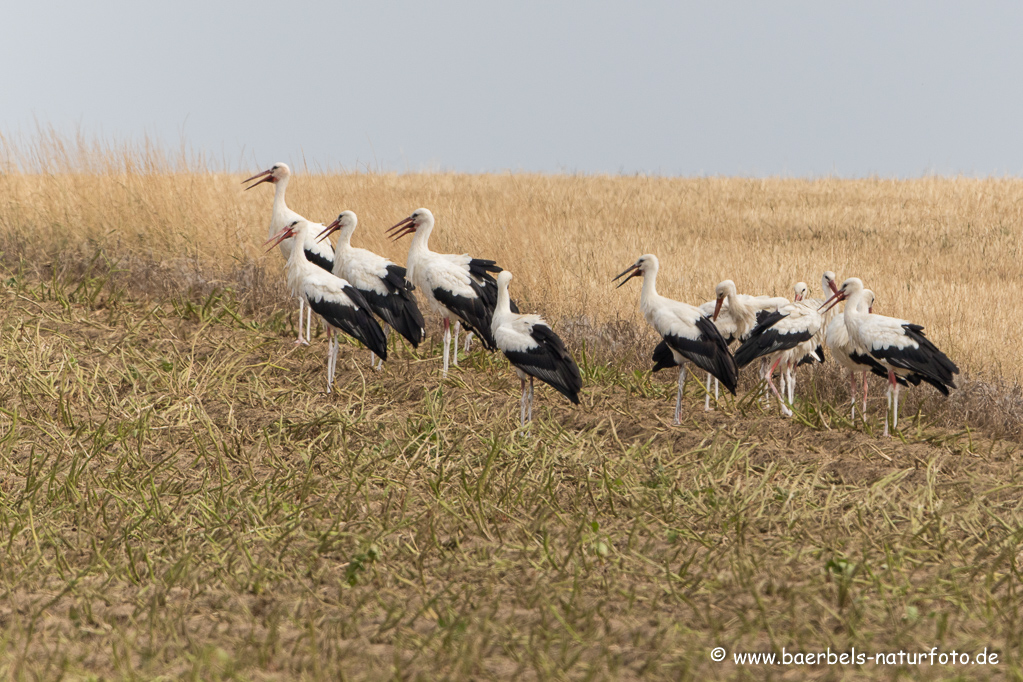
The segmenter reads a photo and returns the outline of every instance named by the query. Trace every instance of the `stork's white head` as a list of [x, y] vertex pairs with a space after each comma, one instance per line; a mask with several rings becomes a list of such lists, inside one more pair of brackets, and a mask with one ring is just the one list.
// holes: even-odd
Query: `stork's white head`
[[428, 230], [432, 229], [434, 222], [434, 217], [431, 211], [425, 208], [418, 208], [411, 215], [388, 229], [388, 234], [393, 240], [397, 240], [406, 234], [414, 233], [421, 229]]
[[724, 280], [715, 287], [715, 295], [718, 300], [722, 300], [731, 294], [733, 295], [737, 293], [737, 289], [735, 283], [731, 280]]
[[842, 285], [835, 294], [824, 303], [819, 310], [824, 311], [831, 308], [839, 302], [846, 300], [858, 294], [864, 293], [864, 284], [860, 278], [852, 277], [845, 280]]
[[724, 301], [729, 295], [735, 295], [737, 292], [736, 286], [732, 280], [724, 280], [717, 285], [715, 289], [716, 300], [714, 312], [712, 318], [716, 322]]
[[620, 287], [633, 277], [638, 276], [644, 276], [650, 273], [655, 273], [659, 266], [658, 258], [652, 254], [645, 254], [638, 259], [635, 263], [614, 278], [613, 281], [628, 275], [616, 288]]
[[243, 181], [243, 184], [254, 180], [258, 180], [244, 190], [248, 190], [264, 182], [270, 182], [275, 184], [290, 177], [291, 171], [287, 164], [279, 161], [270, 168]]
[[309, 224], [306, 220], [296, 220], [284, 227], [274, 235], [270, 237], [264, 245], [270, 245], [267, 251], [271, 250], [285, 240], [298, 235], [304, 240], [304, 236]]
[[863, 301], [867, 308], [868, 314], [872, 314], [872, 310], [875, 300], [875, 295], [873, 291], [866, 288], [863, 293]]
[[822, 278], [822, 291], [826, 292], [830, 290], [832, 294], [838, 291], [836, 281], [836, 274], [831, 271], [825, 271]]
[[317, 241], [321, 241], [337, 230], [343, 231], [341, 239], [344, 241], [350, 241], [351, 236], [357, 225], [357, 216], [353, 211], [347, 210], [339, 214], [336, 220], [327, 226], [317, 237]]
[[807, 296], [809, 292], [808, 285], [804, 282], [797, 282], [794, 286], [794, 301], [800, 301], [804, 300]]
[[513, 278], [512, 274], [507, 270], [502, 270], [497, 276], [496, 281], [499, 288], [506, 288], [510, 282]]

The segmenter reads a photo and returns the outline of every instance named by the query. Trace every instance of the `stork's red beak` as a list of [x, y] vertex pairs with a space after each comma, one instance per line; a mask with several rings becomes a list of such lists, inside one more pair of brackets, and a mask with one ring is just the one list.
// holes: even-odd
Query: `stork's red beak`
[[268, 169], [249, 178], [243, 181], [242, 184], [244, 184], [257, 179], [258, 181], [245, 188], [246, 191], [264, 182], [274, 182], [272, 174], [272, 169]]
[[268, 252], [285, 240], [294, 236], [294, 227], [297, 223], [297, 221], [287, 226], [271, 237], [266, 241], [264, 245], [269, 245], [266, 252]]
[[317, 242], [321, 241], [326, 238], [335, 231], [340, 230], [340, 218], [334, 221], [330, 224], [317, 236], [316, 240]]
[[724, 301], [724, 296], [719, 296], [716, 301], [714, 312], [712, 317], [712, 321], [716, 321], [718, 317]]
[[846, 295], [839, 289], [835, 294], [823, 303], [818, 310], [818, 312], [825, 312], [829, 310], [840, 302], [846, 299]]
[[615, 287], [619, 288], [632, 278], [642, 274], [642, 271], [638, 263], [635, 263], [611, 280], [613, 282], [627, 275], [629, 275]]
[[839, 290], [834, 280], [833, 279], [828, 282], [829, 287], [833, 293], [834, 294], [838, 294]]
[[387, 230], [386, 234], [394, 240], [398, 239], [409, 233], [414, 233], [416, 230], [415, 222], [413, 218], [409, 216]]

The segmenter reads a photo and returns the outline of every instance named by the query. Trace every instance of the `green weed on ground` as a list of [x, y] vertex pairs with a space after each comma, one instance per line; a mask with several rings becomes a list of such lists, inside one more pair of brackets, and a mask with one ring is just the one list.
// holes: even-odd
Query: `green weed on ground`
[[[853, 423], [822, 386], [838, 379], [809, 379], [795, 419], [785, 420], [753, 398], [723, 398], [715, 412], [704, 414], [700, 382], [689, 381], [682, 427], [669, 427], [675, 378], [587, 359], [582, 407], [574, 409], [552, 391], [538, 388], [536, 419], [528, 436], [517, 428], [518, 382], [502, 358], [477, 350], [446, 380], [439, 379], [439, 347], [431, 340], [416, 353], [397, 344], [383, 372], [370, 371], [368, 351], [344, 345], [335, 395], [324, 395], [325, 344], [321, 334], [309, 348], [294, 348], [290, 306], [250, 316], [227, 290], [162, 301], [138, 301], [101, 274], [70, 282], [4, 273], [0, 294], [0, 674], [9, 679], [436, 679], [587, 679], [1020, 678], [1020, 560], [1023, 538], [1018, 444], [966, 428], [951, 431], [910, 412], [897, 439], [880, 440], [878, 419]], [[732, 652], [781, 650], [798, 651], [997, 650], [996, 666], [736, 666]], [[729, 656], [718, 664], [709, 654], [720, 645]]]

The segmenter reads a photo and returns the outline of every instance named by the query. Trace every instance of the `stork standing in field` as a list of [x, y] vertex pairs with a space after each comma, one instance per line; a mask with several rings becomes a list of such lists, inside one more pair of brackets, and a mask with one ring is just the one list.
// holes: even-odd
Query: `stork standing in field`
[[[311, 263], [308, 259], [304, 249], [294, 248], [290, 254], [287, 265], [288, 287], [328, 324], [329, 336], [342, 331], [360, 341], [379, 357], [386, 359], [387, 350], [386, 337], [374, 318], [369, 305], [361, 293], [347, 281]], [[305, 243], [314, 226], [306, 220], [292, 222], [266, 242], [274, 246], [293, 236], [300, 243]], [[332, 390], [333, 377], [336, 368], [337, 346], [333, 341], [329, 344], [328, 359], [328, 393]]]
[[[499, 273], [496, 280], [498, 290], [496, 306], [492, 317], [491, 332], [496, 345], [513, 365], [521, 382], [520, 425], [532, 420], [533, 392], [533, 382], [536, 377], [551, 386], [575, 404], [579, 404], [578, 394], [582, 386], [581, 372], [561, 340], [538, 314], [519, 314], [511, 311], [508, 287], [513, 275], [506, 270]], [[528, 392], [526, 384], [527, 377], [529, 381]]]
[[[766, 358], [770, 363], [765, 376], [768, 385], [779, 401], [783, 414], [790, 417], [793, 413], [786, 404], [785, 398], [780, 394], [772, 379], [773, 371], [782, 365], [782, 380], [788, 383], [788, 403], [792, 404], [794, 397], [794, 369], [801, 359], [814, 351], [812, 340], [822, 325], [822, 318], [815, 307], [803, 301], [795, 301], [782, 307], [759, 322], [736, 352], [735, 357], [736, 364], [741, 368], [759, 358]], [[799, 282], [796, 287], [797, 296], [805, 293], [806, 285]]]
[[955, 388], [954, 375], [959, 373], [959, 368], [924, 335], [922, 326], [900, 319], [864, 312], [865, 289], [862, 280], [854, 277], [845, 280], [840, 288], [824, 305], [832, 307], [840, 301], [846, 300], [844, 317], [849, 337], [858, 350], [868, 355], [887, 370], [889, 413], [886, 417], [884, 435], [889, 436], [889, 420], [893, 429], [898, 425], [900, 377], [912, 383], [927, 382], [947, 397], [950, 388]]
[[[497, 286], [493, 274], [501, 271], [494, 261], [472, 258], [468, 255], [442, 254], [430, 251], [428, 242], [435, 223], [434, 217], [428, 209], [420, 208], [388, 230], [388, 234], [396, 240], [408, 233], [414, 234], [407, 259], [408, 278], [426, 299], [431, 308], [443, 318], [443, 376], [447, 376], [451, 338], [451, 320], [459, 321], [478, 336], [485, 347], [492, 352], [496, 348], [491, 329], [491, 321], [497, 298]], [[458, 344], [456, 338], [454, 363], [457, 367]], [[513, 302], [509, 305], [515, 313], [518, 309]]]
[[[715, 300], [700, 305], [699, 310], [710, 317], [729, 345], [737, 340], [741, 341], [746, 339], [758, 320], [790, 301], [781, 297], [755, 296], [738, 294], [733, 280], [724, 280], [715, 287]], [[671, 355], [663, 341], [654, 351], [655, 371], [668, 365]], [[705, 411], [710, 411], [710, 386], [712, 375], [708, 373], [706, 383]], [[719, 395], [719, 382], [714, 378], [714, 398], [717, 402]]]
[[[796, 380], [796, 372], [799, 366], [806, 364], [823, 364], [826, 358], [823, 348], [825, 341], [826, 328], [834, 314], [834, 311], [819, 312], [821, 319], [820, 326], [810, 339], [800, 343], [786, 354], [779, 371], [782, 395], [787, 396], [789, 406], [793, 405]], [[809, 287], [803, 282], [797, 282], [794, 287], [794, 302], [800, 302], [818, 311], [823, 300], [809, 297]], [[822, 276], [821, 285], [824, 291], [837, 291], [836, 276], [833, 271], [825, 271]], [[770, 366], [772, 358], [764, 357], [764, 359]], [[766, 367], [762, 367], [762, 376], [766, 376]]]
[[[267, 181], [275, 185], [275, 191], [269, 233], [271, 239], [285, 227], [296, 221], [305, 221], [305, 218], [288, 208], [285, 202], [285, 192], [291, 173], [290, 169], [286, 163], [276, 163], [270, 168], [245, 180], [245, 183], [256, 180], [253, 184], [245, 188], [246, 191]], [[330, 273], [333, 267], [333, 252], [329, 243], [320, 243], [316, 238], [316, 232], [311, 230], [304, 245], [307, 260]], [[304, 299], [300, 298], [298, 337], [296, 344], [308, 345], [312, 310], [307, 313], [306, 338], [303, 338], [303, 315], [305, 304]], [[280, 242], [280, 250], [286, 261], [290, 258], [294, 243], [293, 239], [289, 238]]]
[[[823, 363], [825, 359], [823, 348], [825, 344], [827, 327], [837, 312], [835, 309], [821, 312], [822, 318], [822, 325], [809, 344], [814, 348], [813, 352], [799, 360], [799, 365], [811, 363]], [[825, 271], [822, 277], [822, 292], [827, 297], [837, 292], [836, 274], [831, 271]], [[795, 300], [804, 301], [819, 309], [823, 303], [825, 299], [810, 298], [808, 289], [805, 284], [801, 283], [803, 290], [795, 296]]]
[[[831, 354], [840, 365], [849, 370], [850, 374], [851, 404], [851, 419], [855, 421], [855, 410], [857, 402], [857, 373], [862, 374], [862, 405], [861, 414], [865, 419], [866, 413], [868, 389], [867, 375], [869, 371], [887, 379], [887, 370], [869, 355], [861, 352], [850, 336], [845, 321], [845, 313], [839, 311], [831, 320], [826, 329], [826, 344]], [[873, 292], [867, 289], [860, 301], [859, 306], [860, 312], [871, 313], [875, 297]], [[906, 380], [897, 376], [897, 381], [905, 386]]]
[[659, 267], [658, 259], [652, 254], [645, 254], [612, 281], [625, 277], [618, 287], [637, 275], [644, 278], [640, 301], [640, 308], [647, 322], [661, 335], [676, 364], [680, 366], [677, 395], [673, 422], [676, 426], [681, 423], [681, 403], [685, 381], [684, 361], [688, 360], [716, 378], [734, 395], [737, 382], [737, 369], [726, 341], [710, 319], [696, 307], [661, 296], [656, 292], [656, 278]]
[[[344, 211], [320, 233], [319, 239], [324, 239], [332, 232], [339, 231], [340, 235], [335, 247], [333, 274], [347, 281], [361, 293], [374, 313], [384, 322], [385, 337], [392, 327], [416, 349], [423, 337], [425, 324], [412, 292], [414, 287], [406, 278], [406, 269], [366, 249], [353, 247], [350, 242], [357, 225], [357, 215], [351, 211]], [[376, 364], [377, 357], [374, 353], [371, 357], [371, 366], [375, 369], [383, 368], [383, 358]]]

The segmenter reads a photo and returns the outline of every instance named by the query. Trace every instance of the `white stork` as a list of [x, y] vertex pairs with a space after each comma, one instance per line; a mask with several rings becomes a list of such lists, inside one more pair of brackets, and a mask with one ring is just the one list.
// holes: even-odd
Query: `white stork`
[[832, 307], [842, 300], [847, 301], [844, 317], [849, 336], [859, 351], [867, 354], [885, 368], [888, 377], [889, 411], [893, 415], [886, 415], [884, 436], [889, 435], [889, 420], [893, 429], [898, 425], [898, 400], [900, 385], [898, 378], [903, 378], [910, 383], [917, 384], [921, 381], [929, 383], [947, 397], [950, 388], [955, 388], [954, 375], [959, 373], [959, 368], [924, 335], [922, 326], [903, 320], [862, 311], [866, 293], [862, 280], [853, 277], [844, 281], [841, 287], [824, 305]]
[[[508, 287], [512, 277], [511, 273], [505, 270], [498, 274], [496, 282], [498, 290], [497, 301], [491, 323], [491, 332], [496, 345], [515, 368], [521, 382], [520, 425], [532, 420], [533, 390], [534, 378], [540, 379], [554, 388], [574, 404], [579, 405], [578, 394], [582, 387], [582, 380], [578, 367], [560, 339], [542, 318], [535, 314], [519, 314], [511, 311]], [[528, 392], [526, 385], [527, 377], [529, 381]]]
[[[435, 223], [434, 217], [428, 209], [420, 208], [388, 230], [388, 234], [396, 240], [408, 233], [414, 233], [407, 260], [408, 278], [426, 299], [431, 308], [443, 318], [443, 376], [447, 376], [451, 338], [451, 318], [462, 323], [479, 337], [486, 348], [492, 351], [496, 348], [491, 329], [491, 320], [497, 296], [496, 282], [492, 274], [502, 271], [493, 260], [475, 259], [466, 254], [442, 254], [430, 251], [428, 242]], [[454, 363], [456, 367], [458, 347], [456, 339]], [[517, 313], [516, 305], [511, 302], [511, 309]]]
[[[276, 163], [270, 168], [245, 180], [244, 182], [257, 181], [245, 188], [246, 191], [264, 182], [269, 182], [275, 184], [275, 192], [269, 234], [271, 239], [285, 227], [293, 222], [307, 219], [288, 208], [285, 202], [285, 192], [291, 173], [290, 169], [286, 163]], [[333, 269], [333, 252], [329, 243], [321, 243], [316, 240], [316, 231], [310, 231], [304, 244], [307, 259], [328, 272]], [[308, 338], [303, 338], [303, 310], [306, 302], [300, 297], [300, 306], [297, 344], [309, 345]], [[290, 258], [293, 247], [293, 242], [290, 238], [280, 242], [280, 250], [286, 261]], [[312, 311], [307, 314], [306, 337], [308, 337]]]
[[[330, 334], [342, 331], [359, 340], [381, 358], [386, 359], [387, 348], [384, 333], [373, 317], [370, 306], [360, 292], [345, 280], [309, 262], [304, 249], [293, 249], [287, 264], [287, 278], [290, 289], [308, 304], [309, 308], [323, 318]], [[267, 243], [273, 243], [270, 248], [293, 236], [304, 244], [314, 226], [305, 220], [293, 222], [271, 238]], [[336, 367], [337, 347], [333, 342], [329, 344], [328, 359], [328, 392], [330, 392]]]
[[[642, 256], [632, 265], [611, 281], [625, 277], [618, 288], [634, 276], [642, 276], [644, 280], [640, 300], [640, 308], [647, 322], [661, 335], [666, 346], [671, 351], [672, 361], [680, 367], [676, 402], [673, 424], [681, 424], [681, 403], [685, 381], [684, 360], [688, 360], [716, 378], [734, 395], [737, 382], [737, 368], [724, 338], [712, 321], [699, 308], [661, 296], [656, 292], [656, 279], [659, 263], [655, 255], [647, 254]], [[664, 366], [655, 349], [654, 359], [659, 365]]]
[[[737, 293], [737, 288], [732, 280], [724, 280], [715, 287], [715, 300], [700, 304], [699, 310], [710, 317], [729, 345], [738, 340], [745, 340], [757, 322], [789, 301], [782, 297], [754, 296]], [[655, 371], [674, 364], [666, 345], [663, 341], [654, 351]], [[711, 374], [707, 373], [705, 411], [710, 411], [710, 392]], [[717, 402], [719, 395], [719, 381], [714, 379], [714, 398]]]
[[[350, 241], [357, 225], [357, 215], [351, 211], [344, 211], [320, 233], [319, 239], [323, 239], [336, 230], [341, 232], [335, 247], [333, 274], [347, 281], [361, 293], [374, 313], [384, 322], [385, 337], [392, 327], [416, 349], [423, 337], [425, 324], [412, 292], [414, 287], [406, 278], [406, 269], [366, 249], [353, 247]], [[374, 353], [371, 357], [371, 366], [380, 370], [383, 365], [383, 357], [377, 366]]]
[[[855, 421], [855, 410], [857, 402], [857, 373], [862, 373], [862, 408], [861, 413], [864, 419], [866, 415], [868, 388], [867, 373], [871, 372], [887, 379], [887, 370], [868, 354], [860, 352], [850, 336], [845, 321], [845, 313], [839, 312], [832, 319], [826, 328], [826, 344], [831, 354], [840, 365], [849, 370], [850, 374], [851, 404], [851, 419]], [[866, 289], [858, 307], [861, 312], [871, 313], [875, 297], [873, 291]], [[901, 377], [896, 380], [905, 386], [906, 381]]]
[[[810, 343], [814, 350], [798, 361], [798, 365], [816, 362], [822, 364], [825, 360], [823, 349], [825, 343], [826, 329], [837, 312], [836, 310], [821, 311], [822, 325]], [[822, 277], [822, 290], [826, 297], [831, 295], [838, 291], [835, 272], [825, 271]], [[804, 301], [819, 309], [823, 303], [823, 299], [812, 298], [808, 297], [809, 289], [804, 283], [798, 283], [797, 287], [802, 286], [802, 291], [796, 294], [795, 300]]]
[[[767, 358], [770, 362], [765, 378], [771, 390], [779, 400], [783, 414], [791, 416], [792, 412], [774, 384], [772, 377], [774, 371], [781, 363], [783, 380], [787, 379], [789, 405], [794, 401], [794, 368], [801, 359], [814, 351], [812, 340], [822, 325], [822, 318], [816, 307], [799, 299], [782, 307], [766, 316], [755, 327], [735, 353], [736, 364], [741, 368], [761, 357]], [[806, 285], [800, 282], [796, 286], [796, 297], [805, 296]]]

